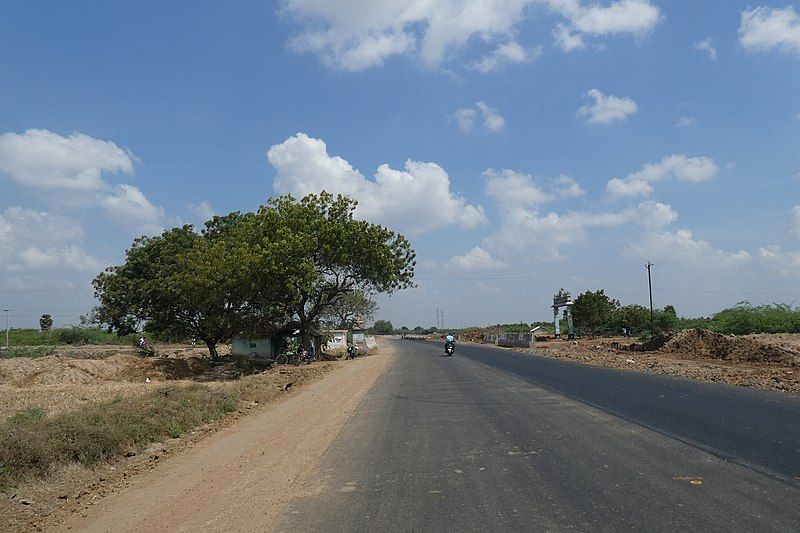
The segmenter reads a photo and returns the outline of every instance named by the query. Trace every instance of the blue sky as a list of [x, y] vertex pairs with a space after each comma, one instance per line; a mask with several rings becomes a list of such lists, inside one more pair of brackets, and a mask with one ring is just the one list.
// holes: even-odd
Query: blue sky
[[253, 209], [273, 195], [328, 190], [350, 194], [361, 201], [358, 215], [407, 233], [418, 251], [418, 288], [380, 300], [382, 317], [407, 326], [434, 324], [437, 306], [451, 326], [548, 319], [549, 297], [562, 286], [576, 293], [599, 288], [626, 303], [647, 304], [645, 261], [653, 260], [656, 306], [672, 304], [685, 316], [708, 314], [738, 302], [792, 302], [800, 297], [796, 282], [800, 269], [800, 3], [791, 2], [621, 0], [615, 1], [541, 0], [443, 1], [290, 0], [282, 2], [73, 2], [3, 2], [0, 9], [0, 298], [18, 325], [30, 325], [45, 311], [69, 324], [93, 305], [88, 283], [104, 266], [119, 263], [132, 238], [181, 223], [199, 223], [211, 214]]

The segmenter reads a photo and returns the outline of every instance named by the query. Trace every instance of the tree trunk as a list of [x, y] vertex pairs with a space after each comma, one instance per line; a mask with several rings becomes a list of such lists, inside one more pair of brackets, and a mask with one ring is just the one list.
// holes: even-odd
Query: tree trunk
[[208, 348], [210, 356], [214, 358], [218, 356], [218, 353], [216, 347], [217, 341], [213, 339], [203, 339], [205, 343]]

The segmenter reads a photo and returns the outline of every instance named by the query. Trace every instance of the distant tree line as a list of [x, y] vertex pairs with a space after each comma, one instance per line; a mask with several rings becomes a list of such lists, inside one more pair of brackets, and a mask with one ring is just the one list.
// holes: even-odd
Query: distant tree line
[[[755, 306], [744, 300], [733, 307], [725, 309], [709, 317], [691, 318], [678, 317], [674, 307], [670, 305], [654, 310], [654, 323], [656, 332], [667, 332], [691, 328], [702, 328], [726, 334], [777, 333], [800, 333], [800, 308], [777, 303]], [[573, 314], [574, 323], [577, 334], [609, 335], [619, 335], [624, 329], [632, 335], [650, 334], [650, 313], [648, 308], [634, 304], [622, 306], [618, 300], [611, 298], [602, 290], [586, 291], [574, 299]]]

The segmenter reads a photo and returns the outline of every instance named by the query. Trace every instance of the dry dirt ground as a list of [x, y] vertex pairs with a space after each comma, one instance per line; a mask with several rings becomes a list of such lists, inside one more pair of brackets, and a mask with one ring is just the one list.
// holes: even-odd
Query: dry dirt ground
[[[313, 469], [355, 407], [387, 364], [393, 353], [383, 346], [373, 355], [352, 361], [320, 362], [308, 366], [275, 368], [241, 379], [265, 382], [275, 391], [271, 401], [250, 402], [218, 423], [202, 427], [183, 438], [154, 444], [142, 453], [92, 469], [69, 464], [48, 478], [23, 485], [0, 501], [0, 523], [6, 531], [74, 530], [87, 531], [265, 530], [279, 518], [282, 505], [297, 494], [302, 481]], [[102, 401], [120, 394], [135, 394], [163, 385], [171, 374], [152, 360], [140, 360], [136, 355], [108, 355], [101, 360], [110, 365], [80, 364], [77, 360], [50, 362], [37, 360], [36, 371], [20, 371], [16, 366], [2, 367], [0, 378], [8, 389], [18, 387], [56, 411], [72, 408], [68, 399], [83, 397], [86, 402]], [[91, 375], [93, 380], [83, 377], [75, 383], [31, 384], [30, 376], [50, 374], [65, 365], [65, 377]], [[185, 380], [170, 380], [170, 385], [197, 382]], [[179, 354], [176, 359], [192, 359], [192, 354]], [[225, 386], [214, 381], [208, 386]]]
[[644, 346], [629, 338], [607, 338], [581, 339], [573, 341], [561, 340], [550, 340], [536, 343], [535, 347], [527, 349], [513, 348], [515, 351], [622, 369], [679, 376], [711, 382], [718, 382], [800, 394], [800, 334], [759, 334], [739, 336], [717, 334], [706, 330], [692, 329], [683, 331]]
[[[119, 396], [130, 396], [152, 391], [168, 382], [172, 385], [204, 381], [223, 381], [235, 377], [235, 367], [232, 362], [213, 364], [207, 356], [208, 352], [205, 348], [174, 345], [158, 346], [159, 357], [141, 357], [133, 348], [112, 346], [59, 347], [53, 356], [35, 358], [21, 357], [0, 360], [0, 421], [24, 408], [33, 405], [44, 408], [49, 414], [78, 409], [84, 404], [111, 400]], [[220, 347], [221, 356], [229, 352], [229, 347]]]

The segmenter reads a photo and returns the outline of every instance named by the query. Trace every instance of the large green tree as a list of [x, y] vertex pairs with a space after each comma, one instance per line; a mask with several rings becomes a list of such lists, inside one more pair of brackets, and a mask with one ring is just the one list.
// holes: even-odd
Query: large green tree
[[[269, 205], [261, 207], [241, 228], [246, 240], [252, 243], [255, 249], [251, 293], [256, 304], [273, 306], [283, 310], [287, 319], [283, 330], [299, 329], [304, 344], [308, 342], [308, 330], [320, 321], [326, 311], [357, 290], [368, 293], [391, 293], [412, 285], [416, 255], [405, 237], [382, 226], [353, 218], [357, 202], [340, 195], [336, 197], [324, 191], [317, 195], [308, 195], [298, 202], [290, 195], [271, 200]], [[273, 264], [282, 265], [274, 278], [264, 279], [263, 274], [274, 271]], [[277, 279], [279, 287], [274, 286]]]
[[198, 338], [206, 344], [212, 357], [217, 355], [216, 347], [219, 342], [225, 342], [240, 329], [247, 315], [247, 296], [239, 290], [242, 284], [237, 258], [243, 249], [240, 244], [226, 238], [224, 232], [205, 232], [199, 235], [190, 224], [166, 231], [159, 236], [137, 238], [127, 253], [124, 265], [110, 267], [94, 279], [95, 294], [99, 301], [98, 320], [121, 335], [143, 330], [162, 336], [176, 338]]
[[212, 356], [216, 354], [216, 345], [238, 334], [279, 335], [299, 330], [305, 344], [309, 339], [309, 331], [329, 308], [357, 290], [371, 293], [395, 291], [412, 285], [415, 261], [413, 249], [404, 237], [381, 226], [352, 218], [357, 203], [342, 196], [335, 197], [323, 191], [318, 195], [308, 195], [298, 202], [289, 196], [274, 199], [254, 213], [233, 213], [210, 220], [200, 234], [191, 226], [173, 228], [156, 237], [142, 237], [134, 241], [123, 265], [110, 267], [93, 281], [99, 303], [97, 320], [121, 334], [144, 330], [164, 336], [182, 338], [195, 337], [205, 342]]
[[614, 311], [619, 308], [619, 302], [610, 298], [605, 294], [603, 289], [596, 291], [586, 291], [575, 298], [572, 312], [575, 326], [579, 333], [588, 334], [596, 334], [601, 333], [611, 324]]
[[379, 335], [390, 335], [394, 333], [394, 329], [390, 321], [384, 320], [377, 320], [374, 324], [370, 329], [371, 333]]

